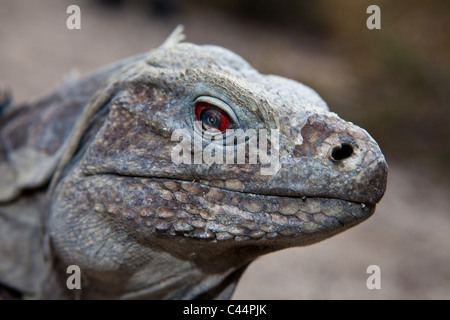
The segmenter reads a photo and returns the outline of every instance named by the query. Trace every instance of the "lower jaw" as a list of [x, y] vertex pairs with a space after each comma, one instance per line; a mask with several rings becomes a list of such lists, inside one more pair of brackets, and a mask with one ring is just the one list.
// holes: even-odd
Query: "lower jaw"
[[[318, 197], [291, 197], [245, 193], [207, 186], [198, 182], [164, 178], [138, 177], [105, 173], [85, 176], [83, 178], [99, 180], [94, 185], [107, 186], [98, 190], [90, 190], [100, 203], [103, 213], [111, 212], [117, 219], [118, 215], [134, 221], [143, 229], [150, 229], [152, 234], [173, 237], [181, 235], [185, 238], [206, 240], [216, 242], [226, 241], [243, 242], [252, 240], [265, 241], [286, 238], [291, 238], [300, 245], [304, 242], [316, 242], [343, 231], [369, 218], [375, 211], [375, 204], [364, 204], [338, 199]], [[112, 209], [108, 199], [100, 199], [107, 189], [123, 200], [124, 205]]]

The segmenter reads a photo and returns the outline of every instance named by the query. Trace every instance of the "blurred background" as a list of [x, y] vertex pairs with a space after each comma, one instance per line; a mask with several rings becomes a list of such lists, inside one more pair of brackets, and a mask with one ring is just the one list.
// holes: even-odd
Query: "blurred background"
[[[199, 44], [216, 44], [235, 51], [262, 73], [271, 73], [294, 79], [314, 88], [341, 117], [366, 129], [381, 146], [389, 165], [388, 189], [374, 216], [359, 226], [324, 242], [309, 247], [289, 249], [262, 257], [253, 263], [245, 273], [233, 297], [237, 299], [450, 299], [450, 22], [450, 2], [445, 0], [424, 1], [416, 0], [383, 1], [353, 0], [278, 1], [272, 0], [172, 0], [134, 1], [106, 0], [86, 1], [48, 0], [44, 1], [0, 0], [0, 90], [11, 90], [15, 104], [32, 100], [58, 87], [74, 69], [82, 76], [114, 61], [144, 52], [159, 45], [179, 23], [184, 25], [187, 41]], [[366, 268], [373, 264], [381, 267], [381, 290], [369, 290], [366, 286]], [[367, 6], [377, 4], [381, 10], [381, 30], [369, 30], [366, 26]], [[66, 29], [67, 7], [76, 3], [81, 9], [81, 30]]]

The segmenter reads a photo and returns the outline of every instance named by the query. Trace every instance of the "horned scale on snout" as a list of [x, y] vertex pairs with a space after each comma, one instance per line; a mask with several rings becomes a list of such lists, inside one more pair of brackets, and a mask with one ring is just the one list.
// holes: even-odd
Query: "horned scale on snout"
[[[359, 223], [372, 215], [385, 190], [388, 166], [377, 144], [366, 131], [339, 118], [313, 90], [297, 82], [276, 76], [260, 74], [239, 56], [223, 48], [207, 45], [200, 46], [182, 42], [184, 36], [180, 26], [160, 47], [145, 54], [116, 63], [80, 80], [71, 80], [51, 95], [21, 107], [10, 107], [0, 117], [0, 180], [0, 283], [25, 298], [142, 298], [165, 299], [229, 298], [245, 267], [258, 256], [288, 247], [308, 245], [326, 239]], [[190, 151], [230, 147], [236, 150], [243, 144], [250, 144], [251, 138], [240, 139], [226, 132], [269, 132], [266, 142], [270, 155], [277, 155], [278, 164], [273, 174], [261, 174], [262, 163], [237, 162], [189, 163], [173, 161], [173, 150], [181, 144], [172, 134], [181, 129], [189, 138]], [[81, 290], [69, 290], [66, 285], [68, 265], [77, 265], [81, 271]]]

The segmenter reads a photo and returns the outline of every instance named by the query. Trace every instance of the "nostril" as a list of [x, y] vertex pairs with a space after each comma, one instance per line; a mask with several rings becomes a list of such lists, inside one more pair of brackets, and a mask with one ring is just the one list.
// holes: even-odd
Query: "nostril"
[[353, 149], [352, 145], [345, 143], [342, 144], [334, 147], [331, 152], [331, 159], [334, 161], [341, 161], [346, 159], [352, 156], [354, 150]]

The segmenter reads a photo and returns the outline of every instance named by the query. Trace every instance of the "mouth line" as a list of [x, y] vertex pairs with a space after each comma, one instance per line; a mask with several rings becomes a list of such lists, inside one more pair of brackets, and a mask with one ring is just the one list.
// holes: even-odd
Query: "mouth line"
[[334, 197], [324, 196], [296, 195], [261, 193], [229, 189], [218, 186], [213, 186], [203, 183], [204, 179], [200, 180], [192, 179], [194, 180], [188, 180], [180, 178], [175, 177], [159, 176], [151, 176], [131, 174], [127, 174], [115, 172], [111, 172], [101, 171], [103, 172], [89, 173], [83, 175], [87, 177], [98, 175], [116, 175], [114, 176], [133, 178], [146, 179], [174, 181], [182, 183], [198, 184], [204, 187], [220, 189], [220, 190], [228, 192], [236, 192], [242, 194], [247, 194], [251, 196], [261, 196], [282, 198], [291, 199], [296, 199], [301, 200], [305, 202], [309, 199], [330, 200], [339, 201], [343, 203], [348, 203], [360, 205], [362, 209], [372, 209], [376, 207], [376, 203], [364, 202], [345, 199]]

